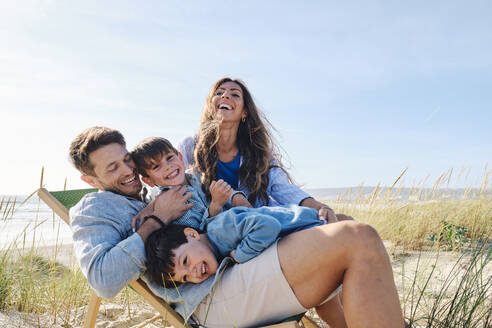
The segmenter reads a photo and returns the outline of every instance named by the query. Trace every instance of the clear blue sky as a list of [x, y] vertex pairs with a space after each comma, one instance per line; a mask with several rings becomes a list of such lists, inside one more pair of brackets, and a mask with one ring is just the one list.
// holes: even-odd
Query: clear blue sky
[[175, 143], [196, 131], [202, 106], [209, 87], [222, 76], [239, 77], [247, 83], [257, 102], [279, 132], [278, 140], [288, 155], [295, 180], [307, 187], [338, 187], [360, 185], [390, 184], [408, 166], [405, 182], [408, 186], [427, 177], [432, 181], [450, 168], [471, 170], [467, 180], [462, 178], [456, 185], [477, 185], [487, 163], [492, 163], [492, 1], [350, 1], [22, 1], [0, 1], [0, 139], [2, 152], [0, 193], [28, 194], [38, 186], [41, 167], [45, 166], [45, 183], [51, 189], [60, 189], [66, 176], [70, 188], [84, 187], [78, 175], [68, 162], [68, 145], [78, 132], [89, 126], [104, 125], [121, 129], [131, 148], [142, 138], [153, 135], [166, 137]]

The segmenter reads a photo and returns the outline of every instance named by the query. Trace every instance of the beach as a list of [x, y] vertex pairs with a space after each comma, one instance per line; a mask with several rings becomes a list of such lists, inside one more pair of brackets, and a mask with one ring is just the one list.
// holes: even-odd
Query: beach
[[[435, 264], [435, 272], [428, 288], [430, 293], [438, 293], [456, 265], [464, 265], [465, 261], [457, 262], [462, 254], [456, 252], [446, 251], [439, 252], [433, 251], [413, 251], [405, 252], [401, 249], [394, 248], [391, 242], [386, 241], [385, 245], [390, 255], [396, 284], [401, 297], [408, 293], [413, 281], [413, 274], [417, 271], [422, 272], [423, 279]], [[104, 300], [98, 315], [96, 327], [109, 327], [136, 328], [144, 321], [152, 319], [157, 312], [150, 306], [142, 302], [137, 302], [130, 304], [121, 301], [121, 292], [118, 298], [111, 300]], [[82, 328], [85, 316], [86, 306], [72, 309], [72, 321], [68, 323], [60, 318], [55, 323], [52, 314], [24, 314], [16, 311], [0, 312], [0, 327], [6, 328], [35, 327], [64, 327]], [[72, 250], [72, 245], [66, 245], [59, 247], [41, 247], [36, 252], [40, 254], [46, 254], [49, 259], [55, 253], [58, 262], [73, 268], [75, 261]], [[151, 328], [158, 327], [166, 327], [165, 322], [158, 320], [145, 326]], [[492, 277], [492, 263], [489, 262], [485, 267], [485, 277]], [[312, 309], [309, 314], [315, 321], [319, 320]]]
[[[380, 233], [391, 260], [395, 281], [400, 297], [404, 314], [407, 321], [415, 320], [411, 327], [427, 327], [421, 320], [436, 312], [440, 317], [454, 297], [460, 305], [456, 312], [465, 315], [471, 311], [467, 305], [476, 306], [478, 312], [472, 312], [473, 327], [480, 327], [481, 317], [491, 311], [492, 274], [491, 253], [492, 246], [489, 239], [490, 229], [492, 204], [488, 193], [483, 199], [461, 200], [452, 201], [436, 199], [424, 202], [402, 204], [391, 199], [328, 201], [335, 204], [335, 208], [374, 225]], [[0, 298], [0, 327], [12, 328], [17, 327], [82, 327], [87, 309], [88, 297], [91, 290], [79, 269], [74, 256], [70, 230], [64, 222], [52, 214], [51, 210], [34, 197], [0, 222], [2, 249], [4, 256], [0, 268], [0, 296], [2, 296], [2, 279], [9, 279], [9, 274], [2, 275], [2, 270], [12, 270], [17, 276], [6, 285], [16, 285], [4, 299]], [[96, 327], [140, 327], [141, 323], [153, 318], [156, 312], [133, 291], [127, 287], [113, 299], [103, 301], [98, 315]], [[440, 247], [430, 246], [431, 231], [436, 231], [436, 238], [441, 240]], [[147, 327], [166, 327], [165, 323], [160, 319], [147, 325]], [[29, 286], [27, 295], [15, 290]], [[318, 321], [316, 314], [311, 309], [309, 316]], [[463, 319], [458, 316], [451, 318], [455, 322]], [[454, 223], [446, 223], [443, 227], [443, 218]], [[11, 265], [18, 258], [21, 264]], [[463, 217], [475, 219], [463, 221]], [[440, 225], [442, 230], [433, 230]], [[438, 325], [432, 325], [428, 327], [443, 327]], [[16, 240], [15, 244], [6, 240]]]

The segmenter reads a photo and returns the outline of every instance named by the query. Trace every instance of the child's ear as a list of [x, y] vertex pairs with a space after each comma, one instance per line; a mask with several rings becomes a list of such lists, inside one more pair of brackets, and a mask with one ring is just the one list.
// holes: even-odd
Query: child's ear
[[94, 177], [93, 177], [89, 175], [84, 174], [82, 175], [81, 176], [81, 180], [82, 180], [91, 186], [98, 189], [102, 189], [97, 182]]
[[150, 177], [143, 177], [142, 175], [142, 180], [148, 185], [152, 187], [155, 187], [155, 185]]
[[177, 154], [179, 159], [182, 161], [183, 161], [183, 158], [181, 152], [178, 152]]
[[184, 229], [184, 232], [185, 236], [190, 237], [197, 240], [200, 240], [200, 235], [195, 229], [188, 227]]

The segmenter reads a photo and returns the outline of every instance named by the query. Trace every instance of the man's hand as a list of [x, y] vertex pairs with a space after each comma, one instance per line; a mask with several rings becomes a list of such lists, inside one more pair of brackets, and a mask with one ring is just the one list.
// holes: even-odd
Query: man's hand
[[188, 201], [192, 196], [191, 192], [187, 192], [186, 186], [180, 186], [171, 189], [163, 193], [156, 197], [154, 201], [154, 210], [153, 214], [158, 217], [162, 219], [165, 224], [169, 224], [176, 219], [181, 217], [185, 211], [193, 207], [193, 203]]
[[211, 200], [209, 208], [209, 214], [211, 217], [216, 215], [220, 212], [222, 208], [226, 203], [233, 191], [232, 187], [228, 183], [221, 179], [217, 181], [212, 181], [209, 189], [211, 196]]
[[150, 215], [154, 215], [162, 220], [163, 224], [168, 224], [183, 215], [185, 211], [194, 206], [193, 203], [187, 201], [193, 195], [189, 192], [187, 192], [185, 186], [180, 186], [164, 192], [159, 195], [132, 219], [132, 227], [135, 231], [138, 225], [140, 225], [144, 217]]

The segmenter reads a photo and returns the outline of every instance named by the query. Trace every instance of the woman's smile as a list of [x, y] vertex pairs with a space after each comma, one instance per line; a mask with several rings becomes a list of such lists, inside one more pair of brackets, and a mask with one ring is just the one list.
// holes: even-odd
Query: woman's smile
[[218, 108], [216, 109], [225, 110], [231, 110], [233, 109], [232, 106], [226, 103], [219, 103]]
[[237, 83], [233, 82], [225, 82], [218, 87], [214, 94], [212, 98], [212, 103], [213, 107], [218, 115], [225, 121], [229, 121], [238, 122], [245, 116], [244, 107], [243, 93], [241, 87]]

